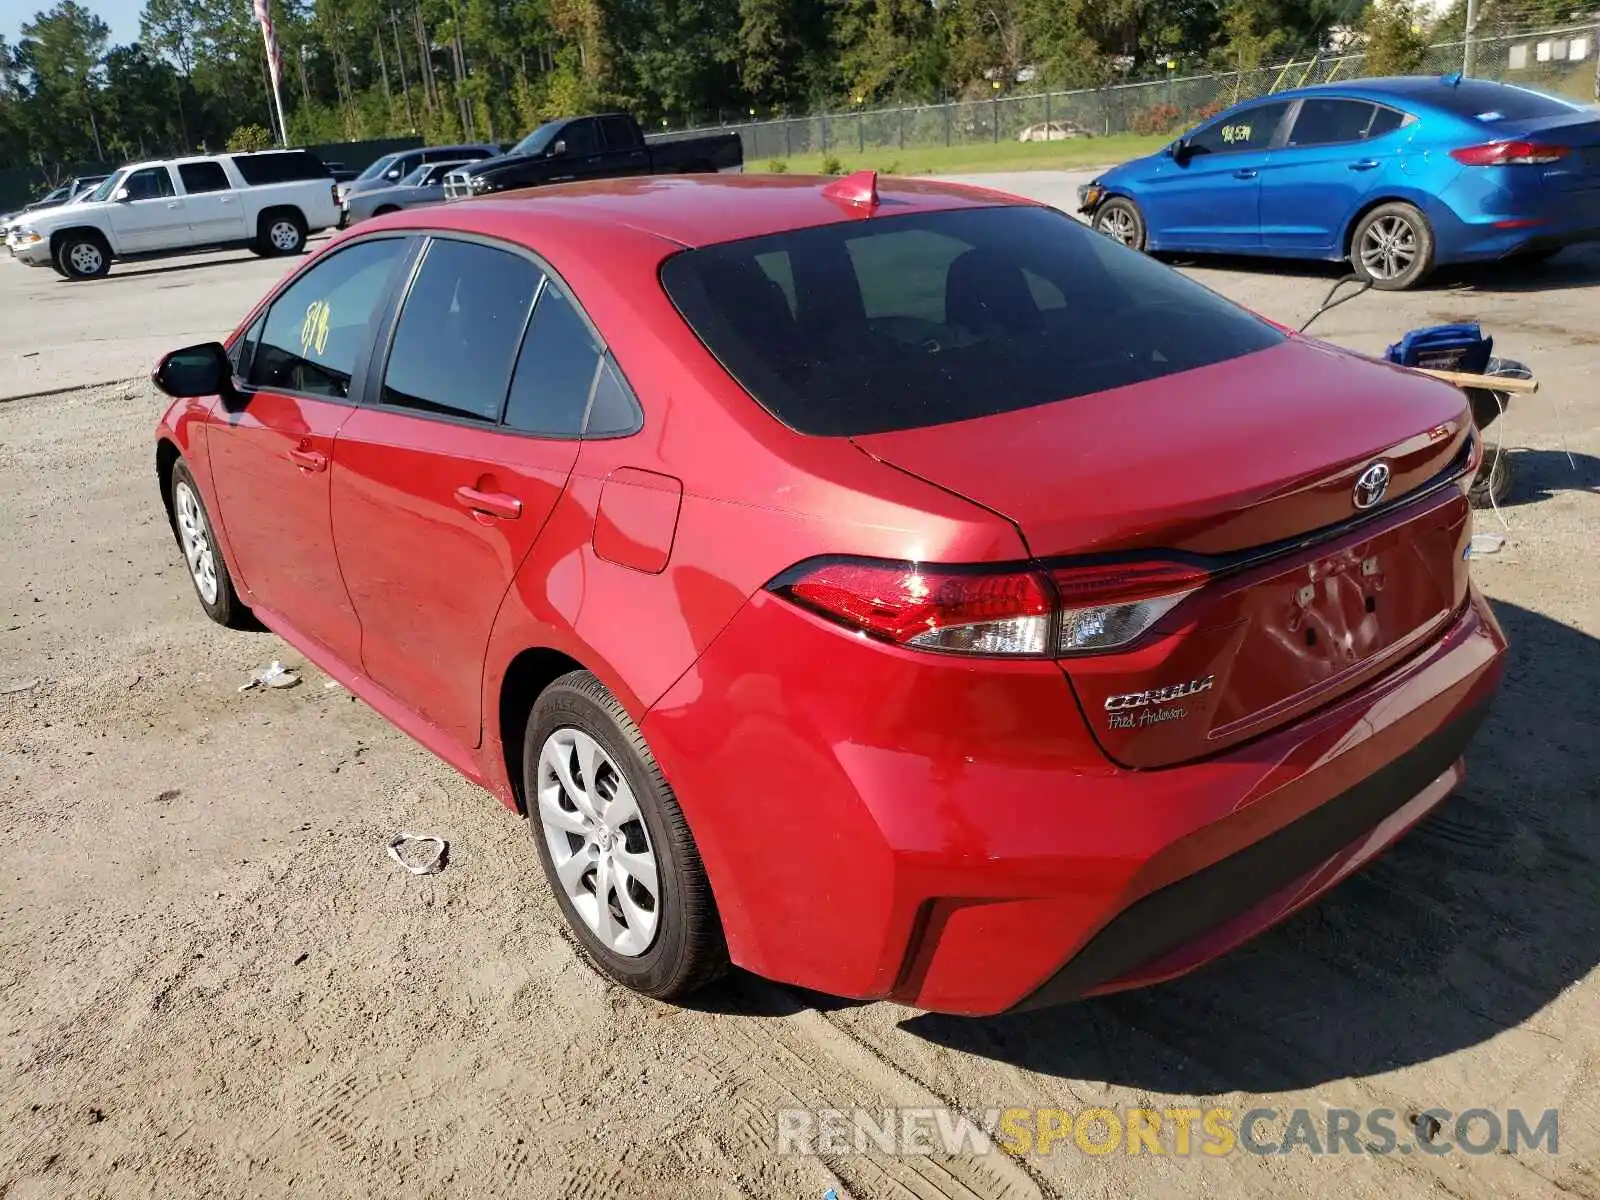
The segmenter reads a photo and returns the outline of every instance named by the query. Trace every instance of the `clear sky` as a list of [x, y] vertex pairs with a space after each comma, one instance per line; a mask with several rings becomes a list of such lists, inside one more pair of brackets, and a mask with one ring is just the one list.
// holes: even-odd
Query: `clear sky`
[[[145, 0], [79, 0], [106, 22], [110, 29], [110, 45], [124, 44], [137, 40], [139, 33], [139, 17]], [[0, 0], [0, 32], [13, 46], [19, 37], [21, 26], [31, 21], [35, 13], [51, 7], [55, 0]]]

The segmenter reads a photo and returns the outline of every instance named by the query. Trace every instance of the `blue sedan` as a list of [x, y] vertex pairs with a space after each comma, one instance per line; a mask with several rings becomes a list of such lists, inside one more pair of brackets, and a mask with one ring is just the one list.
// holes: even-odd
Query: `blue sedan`
[[1600, 239], [1600, 112], [1541, 92], [1483, 80], [1446, 76], [1362, 80], [1289, 91], [1237, 105], [1161, 151], [1111, 170], [1080, 190], [1081, 209], [1096, 228], [1126, 244], [1153, 252], [1198, 252], [1349, 261], [1356, 274], [1385, 290], [1402, 290], [1419, 284], [1437, 265], [1550, 255], [1575, 242]]

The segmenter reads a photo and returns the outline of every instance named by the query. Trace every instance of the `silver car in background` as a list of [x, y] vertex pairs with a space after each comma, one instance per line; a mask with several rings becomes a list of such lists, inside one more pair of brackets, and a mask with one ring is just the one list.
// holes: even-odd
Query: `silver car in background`
[[348, 195], [345, 200], [342, 226], [347, 226], [373, 216], [441, 202], [445, 199], [444, 178], [447, 173], [468, 159], [422, 164], [394, 185]]

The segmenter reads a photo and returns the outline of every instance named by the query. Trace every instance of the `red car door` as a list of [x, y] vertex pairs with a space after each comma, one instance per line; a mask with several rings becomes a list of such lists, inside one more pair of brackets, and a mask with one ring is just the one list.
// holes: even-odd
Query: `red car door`
[[248, 333], [239, 360], [243, 399], [217, 408], [208, 441], [216, 503], [240, 577], [255, 601], [294, 631], [318, 642], [351, 666], [359, 662], [359, 626], [340, 574], [329, 522], [330, 469], [336, 434], [354, 411], [351, 384], [363, 375], [371, 341], [370, 330], [410, 245], [409, 238], [390, 237], [354, 243], [313, 264], [286, 287]]
[[567, 484], [600, 355], [599, 343], [555, 282], [525, 254], [483, 243], [436, 236], [429, 245], [398, 316], [383, 377], [371, 381], [367, 401], [339, 431], [332, 482], [332, 524], [342, 569], [362, 630], [362, 663], [369, 677], [464, 746], [481, 741], [481, 690], [486, 646], [500, 604]]

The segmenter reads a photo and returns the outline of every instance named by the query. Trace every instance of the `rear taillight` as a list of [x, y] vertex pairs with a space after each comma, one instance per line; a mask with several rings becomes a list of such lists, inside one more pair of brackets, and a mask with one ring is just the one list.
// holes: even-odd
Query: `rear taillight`
[[1523, 141], [1501, 141], [1453, 150], [1450, 157], [1467, 166], [1531, 165], [1544, 165], [1558, 162], [1570, 153], [1568, 147]]
[[768, 584], [770, 591], [861, 634], [905, 647], [984, 656], [1052, 657], [1117, 649], [1135, 640], [1207, 579], [1204, 570], [1166, 561], [1082, 566], [1045, 571], [942, 566], [866, 559], [824, 559], [804, 562]]

